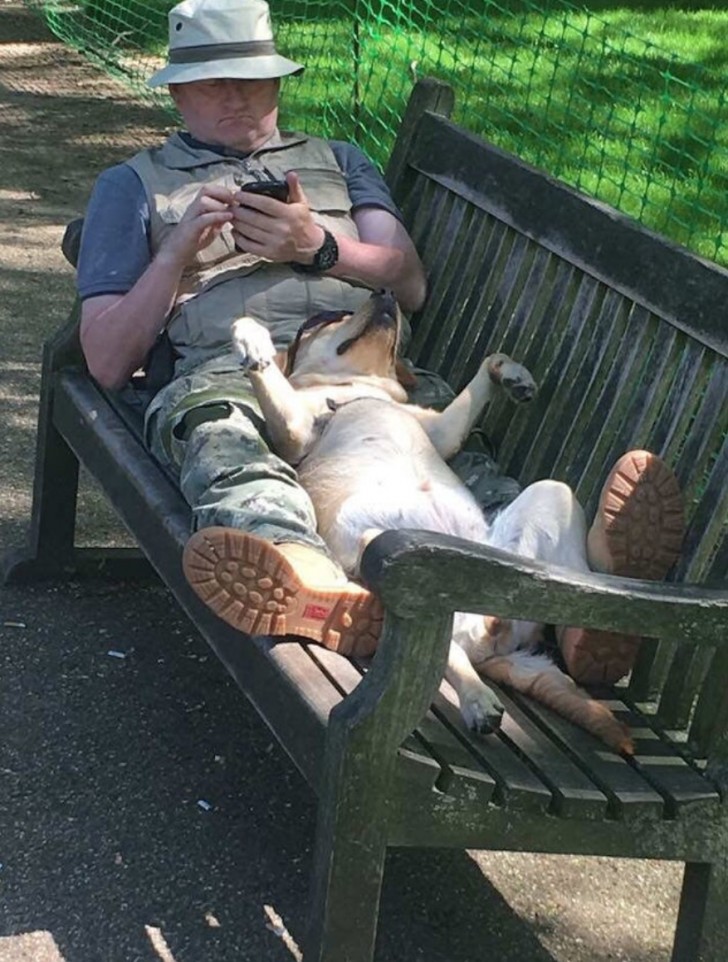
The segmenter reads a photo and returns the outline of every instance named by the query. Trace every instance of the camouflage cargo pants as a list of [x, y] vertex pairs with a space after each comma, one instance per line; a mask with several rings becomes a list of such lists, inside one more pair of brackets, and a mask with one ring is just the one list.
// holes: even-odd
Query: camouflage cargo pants
[[[266, 434], [265, 423], [249, 383], [232, 356], [227, 355], [208, 362], [171, 382], [154, 397], [147, 411], [145, 423], [146, 440], [154, 456], [172, 473], [192, 510], [194, 530], [216, 524], [242, 529], [274, 542], [295, 541], [326, 550], [316, 530], [315, 512], [308, 496], [297, 480], [296, 471], [272, 452]], [[450, 463], [487, 512], [509, 503], [521, 490], [514, 481], [501, 475], [493, 458], [485, 450], [465, 450]], [[418, 384], [411, 396], [412, 402], [433, 407], [443, 407], [453, 395], [447, 384], [435, 375], [418, 371]]]

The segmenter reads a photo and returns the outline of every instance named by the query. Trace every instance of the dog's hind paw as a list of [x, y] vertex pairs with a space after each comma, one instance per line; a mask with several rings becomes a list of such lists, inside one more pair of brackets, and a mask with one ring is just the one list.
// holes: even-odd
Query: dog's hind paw
[[500, 385], [506, 392], [512, 401], [519, 403], [529, 401], [535, 396], [537, 389], [536, 383], [527, 368], [503, 354], [496, 354], [489, 357], [485, 361], [491, 380]]
[[233, 322], [231, 329], [232, 342], [234, 350], [238, 357], [242, 368], [246, 371], [261, 371], [274, 361], [276, 350], [268, 330], [252, 317], [244, 316]]
[[499, 728], [504, 710], [503, 706], [495, 694], [484, 685], [482, 691], [470, 693], [460, 699], [460, 710], [464, 721], [469, 730], [481, 734], [490, 734]]

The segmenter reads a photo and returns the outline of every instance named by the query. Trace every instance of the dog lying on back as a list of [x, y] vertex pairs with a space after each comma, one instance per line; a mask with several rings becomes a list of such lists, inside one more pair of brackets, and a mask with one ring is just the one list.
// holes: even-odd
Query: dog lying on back
[[[232, 325], [232, 342], [260, 403], [274, 451], [297, 469], [299, 480], [312, 499], [321, 536], [350, 577], [358, 577], [361, 554], [369, 541], [383, 530], [411, 528], [440, 532], [512, 550], [531, 534], [529, 512], [538, 511], [536, 484], [525, 490], [503, 523], [489, 524], [471, 493], [445, 462], [457, 453], [495, 391], [505, 391], [514, 402], [529, 401], [537, 388], [528, 370], [502, 354], [489, 355], [465, 389], [441, 412], [408, 404], [404, 382], [412, 384], [412, 374], [396, 359], [402, 318], [393, 295], [380, 291], [353, 314], [318, 315], [306, 323], [287, 352], [278, 355], [267, 330], [252, 318], [242, 317]], [[546, 656], [533, 653], [541, 640], [541, 625], [462, 613], [455, 616], [446, 675], [458, 694], [463, 719], [471, 729], [486, 732], [497, 727], [504, 709], [493, 690], [483, 683], [481, 675], [528, 694], [588, 730], [619, 751], [631, 752], [630, 736], [609, 710], [588, 696]]]

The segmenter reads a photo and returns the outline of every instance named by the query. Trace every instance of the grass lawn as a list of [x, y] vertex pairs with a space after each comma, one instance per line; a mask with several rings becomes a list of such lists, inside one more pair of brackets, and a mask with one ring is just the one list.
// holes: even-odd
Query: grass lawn
[[[724, 91], [728, 62], [728, 11], [689, 0], [683, 2], [590, 0], [582, 10], [554, 0], [499, 0], [335, 0], [313, 3], [308, 0], [271, 0], [280, 48], [309, 65], [305, 77], [284, 83], [283, 115], [284, 125], [355, 140], [378, 162], [386, 160], [401, 110], [412, 84], [413, 73], [434, 75], [453, 84], [457, 97], [456, 119], [494, 142], [710, 258], [728, 265], [728, 108]], [[126, 69], [136, 66], [144, 77], [149, 71], [139, 54], [162, 55], [166, 46], [166, 11], [173, 3], [136, 0], [86, 0], [96, 35], [103, 33], [123, 53]], [[67, 38], [72, 15], [53, 0], [51, 21]]]

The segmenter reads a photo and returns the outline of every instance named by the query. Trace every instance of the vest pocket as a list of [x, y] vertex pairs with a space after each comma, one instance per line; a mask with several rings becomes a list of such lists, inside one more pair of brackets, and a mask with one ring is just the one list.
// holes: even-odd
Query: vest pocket
[[344, 175], [339, 170], [316, 168], [304, 170], [301, 174], [302, 185], [310, 206], [314, 210], [321, 213], [346, 214], [351, 210], [351, 203]]

